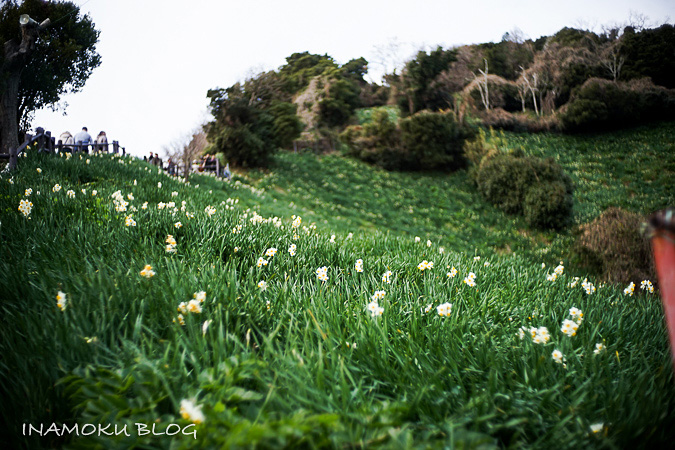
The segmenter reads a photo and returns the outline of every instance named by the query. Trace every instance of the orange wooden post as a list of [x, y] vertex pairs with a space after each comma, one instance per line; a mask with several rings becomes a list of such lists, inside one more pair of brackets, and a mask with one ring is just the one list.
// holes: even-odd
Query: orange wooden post
[[660, 291], [669, 332], [671, 352], [673, 359], [673, 366], [675, 371], [675, 208], [670, 208], [654, 213], [650, 218], [648, 226], [648, 230], [651, 236], [652, 248], [656, 266]]

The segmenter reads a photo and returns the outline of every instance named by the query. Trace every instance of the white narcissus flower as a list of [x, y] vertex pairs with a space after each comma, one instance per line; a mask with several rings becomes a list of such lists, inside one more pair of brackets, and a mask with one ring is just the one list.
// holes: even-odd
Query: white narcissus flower
[[596, 433], [601, 432], [604, 428], [604, 424], [602, 423], [598, 423], [590, 425], [591, 432], [595, 434]]
[[382, 277], [382, 281], [389, 284], [391, 283], [391, 280], [392, 272], [388, 270], [388, 271], [385, 272]]
[[140, 271], [140, 275], [144, 277], [149, 279], [155, 275], [155, 273], [153, 270], [151, 265], [146, 265], [142, 271]]
[[380, 291], [375, 291], [372, 297], [372, 299], [375, 303], [376, 302], [379, 300], [383, 299], [386, 294], [386, 291], [382, 290], [378, 290]]
[[452, 308], [452, 304], [446, 302], [438, 306], [437, 309], [438, 314], [443, 317], [447, 317], [450, 316]]
[[58, 291], [56, 298], [57, 300], [57, 306], [63, 311], [66, 309], [68, 301], [67, 300], [66, 295], [63, 291]]
[[197, 406], [193, 401], [187, 399], [183, 399], [181, 402], [180, 413], [183, 419], [189, 420], [197, 425], [205, 421], [205, 417], [201, 410], [201, 406]]
[[187, 307], [188, 311], [192, 313], [198, 314], [202, 312], [202, 309], [201, 304], [198, 300], [194, 299], [188, 302]]

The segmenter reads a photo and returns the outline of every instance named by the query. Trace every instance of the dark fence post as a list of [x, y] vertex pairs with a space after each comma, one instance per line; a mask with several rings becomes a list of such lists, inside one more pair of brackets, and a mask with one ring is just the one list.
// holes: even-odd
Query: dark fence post
[[50, 131], [46, 131], [45, 133], [44, 131], [44, 148], [40, 148], [42, 149], [39, 151], [46, 152], [50, 153], [51, 142], [52, 136], [51, 138], [51, 133]]
[[118, 141], [114, 140], [113, 141], [113, 153], [116, 154], [119, 152], [119, 145]]

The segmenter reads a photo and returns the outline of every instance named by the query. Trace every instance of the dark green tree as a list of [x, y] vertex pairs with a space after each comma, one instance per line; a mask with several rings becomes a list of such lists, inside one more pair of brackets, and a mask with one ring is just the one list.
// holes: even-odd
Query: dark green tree
[[666, 24], [654, 29], [646, 29], [636, 33], [633, 28], [628, 27], [624, 30], [620, 50], [625, 59], [625, 63], [622, 73], [622, 79], [626, 80], [643, 77], [650, 77], [655, 84], [670, 88], [675, 88], [675, 25]]
[[333, 58], [327, 55], [317, 55], [306, 52], [295, 53], [286, 58], [287, 63], [279, 69], [279, 75], [285, 83], [285, 89], [291, 93], [295, 93], [307, 86], [313, 77], [338, 68]]
[[[82, 88], [94, 69], [100, 65], [101, 59], [95, 48], [99, 34], [89, 16], [80, 16], [79, 7], [71, 2], [32, 0], [19, 1], [6, 0], [0, 8], [0, 42], [5, 43], [0, 55], [0, 153], [5, 153], [19, 145], [18, 138], [19, 129], [27, 129], [35, 111], [44, 107], [57, 104], [63, 94], [77, 92]], [[25, 13], [38, 22], [50, 19], [51, 23], [42, 27], [33, 21], [21, 26], [18, 18]]]
[[341, 67], [345, 77], [350, 78], [355, 81], [365, 84], [364, 76], [368, 71], [368, 62], [365, 58], [361, 57], [349, 61]]
[[277, 82], [278, 78], [269, 73], [265, 73], [246, 81], [244, 85], [238, 83], [226, 89], [209, 90], [207, 96], [210, 100], [210, 109], [215, 120], [207, 126], [209, 140], [216, 151], [223, 154], [227, 161], [236, 166], [247, 167], [267, 166], [271, 155], [279, 148], [288, 147], [299, 136], [303, 126], [296, 113], [297, 105], [281, 100], [286, 97], [279, 93]]
[[424, 109], [437, 110], [447, 107], [447, 100], [430, 89], [432, 82], [443, 72], [449, 68], [451, 63], [455, 61], [457, 52], [453, 49], [445, 50], [440, 46], [431, 52], [419, 51], [415, 59], [408, 62], [400, 76], [396, 78], [398, 83], [397, 90], [399, 94], [398, 103], [403, 114], [411, 114]]
[[359, 96], [360, 90], [359, 86], [356, 82], [343, 78], [338, 78], [329, 81], [327, 97], [319, 102], [320, 122], [324, 125], [331, 127], [342, 126], [346, 124], [352, 116], [356, 108], [360, 106], [360, 100]]

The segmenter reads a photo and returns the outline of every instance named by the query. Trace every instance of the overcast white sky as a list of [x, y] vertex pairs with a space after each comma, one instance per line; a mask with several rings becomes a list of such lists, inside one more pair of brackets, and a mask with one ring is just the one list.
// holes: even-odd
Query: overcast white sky
[[[517, 27], [532, 39], [551, 34], [566, 26], [584, 26], [599, 29], [601, 25], [626, 22], [632, 11], [643, 14], [659, 24], [675, 20], [675, 0], [472, 0], [343, 0], [332, 2], [317, 0], [249, 0], [227, 1], [205, 0], [75, 0], [82, 12], [90, 15], [101, 33], [97, 48], [103, 60], [80, 92], [63, 98], [67, 103], [66, 114], [44, 110], [37, 112], [33, 127], [42, 126], [57, 136], [66, 129], [74, 134], [86, 125], [93, 136], [105, 129], [109, 140], [118, 140], [132, 155], [143, 156], [152, 151], [163, 155], [163, 147], [209, 119], [207, 89], [229, 86], [253, 73], [279, 68], [292, 53], [305, 51], [331, 55], [339, 64], [362, 56], [371, 62], [376, 59], [376, 49], [396, 40], [400, 45], [402, 58], [407, 59], [419, 48], [499, 41], [504, 33]], [[373, 80], [379, 82], [381, 74], [370, 64]]]

